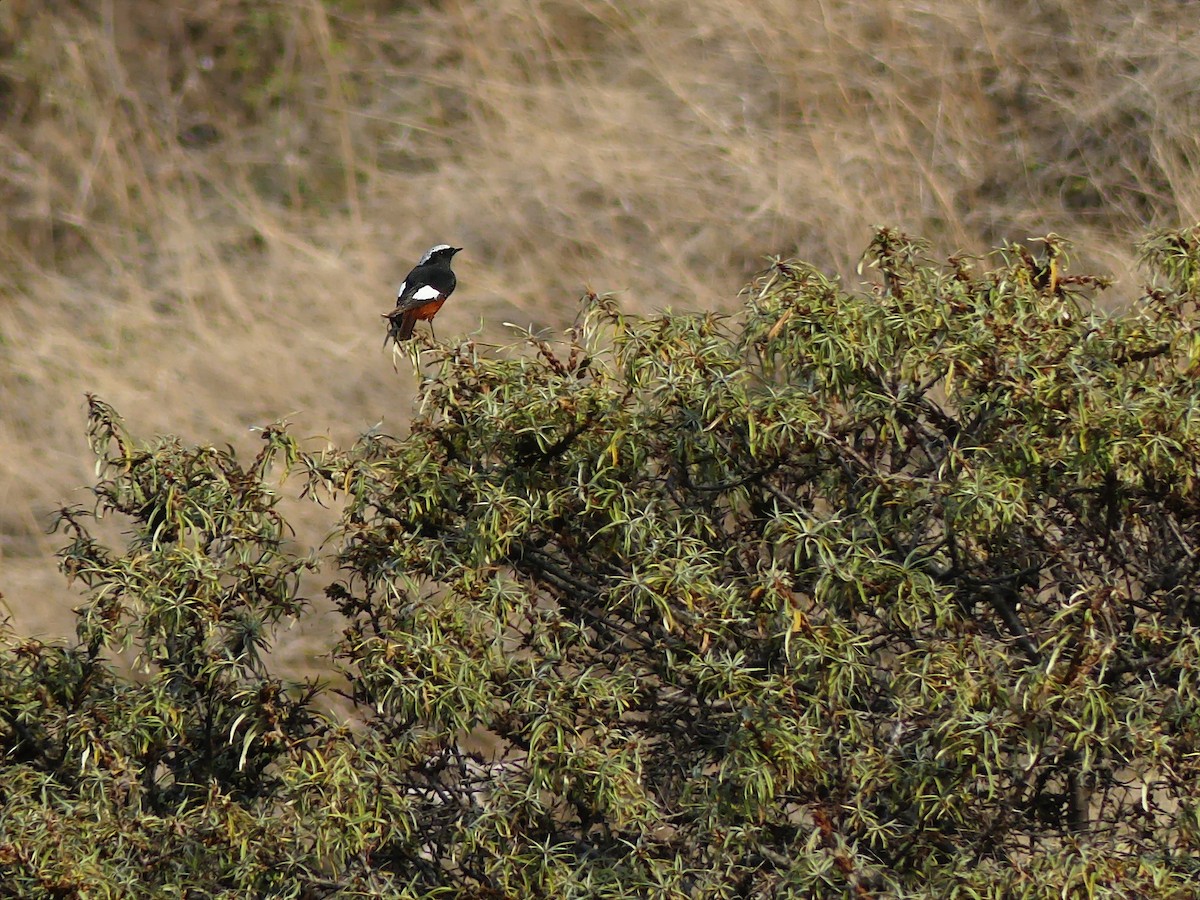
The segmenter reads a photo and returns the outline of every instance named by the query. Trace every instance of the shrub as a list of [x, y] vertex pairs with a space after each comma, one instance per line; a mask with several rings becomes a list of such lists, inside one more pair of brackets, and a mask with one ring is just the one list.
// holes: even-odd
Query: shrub
[[[910, 897], [1189, 896], [1197, 873], [1200, 632], [1196, 293], [1200, 278], [1200, 228], [1155, 236], [1142, 247], [1155, 276], [1134, 309], [1108, 316], [1091, 308], [1104, 279], [1068, 274], [1066, 241], [1050, 234], [1040, 255], [1009, 246], [989, 260], [928, 261], [922, 244], [885, 228], [863, 258], [878, 284], [852, 292], [805, 265], [779, 260], [751, 289], [740, 321], [709, 314], [626, 317], [608, 299], [588, 296], [577, 327], [556, 344], [530, 335], [528, 354], [494, 353], [470, 341], [420, 350], [419, 413], [406, 438], [369, 433], [350, 449], [304, 453], [281, 426], [266, 429], [264, 451], [244, 470], [228, 452], [132, 442], [107, 406], [93, 400], [91, 428], [105, 474], [96, 490], [100, 512], [120, 512], [133, 531], [121, 552], [99, 545], [80, 510], [64, 512], [64, 567], [89, 587], [74, 648], [15, 642], [3, 666], [0, 873], [14, 895], [113, 895], [165, 889], [197, 895], [574, 897], [801, 896]], [[332, 651], [354, 719], [336, 723], [315, 687], [281, 685], [260, 656], [282, 619], [305, 614], [297, 579], [314, 561], [289, 549], [268, 475], [276, 462], [305, 472], [305, 493], [343, 508], [334, 543], [342, 577], [328, 592], [347, 622]], [[131, 643], [144, 663], [139, 678], [118, 674], [105, 655]]]
[[[5, 763], [0, 788], [4, 809], [0, 848], [0, 894], [12, 896], [136, 896], [151, 885], [209, 889], [226, 884], [263, 893], [291, 876], [284, 862], [290, 830], [273, 812], [279, 802], [279, 762], [321, 733], [309, 708], [316, 689], [289, 690], [266, 673], [261, 654], [277, 624], [305, 609], [296, 592], [298, 578], [314, 561], [289, 554], [281, 546], [286, 527], [262, 479], [277, 454], [293, 448], [285, 434], [268, 429], [264, 450], [246, 470], [227, 452], [208, 447], [185, 448], [172, 438], [144, 448], [131, 443], [110, 406], [89, 396], [89, 435], [102, 477], [95, 488], [96, 510], [63, 509], [58, 524], [71, 540], [61, 553], [63, 571], [86, 586], [89, 600], [78, 613], [78, 644], [52, 648], [30, 639], [13, 644], [0, 667], [0, 707]], [[121, 553], [102, 545], [89, 532], [89, 520], [116, 513], [132, 529]], [[136, 676], [115, 672], [105, 654], [132, 648], [137, 652]]]

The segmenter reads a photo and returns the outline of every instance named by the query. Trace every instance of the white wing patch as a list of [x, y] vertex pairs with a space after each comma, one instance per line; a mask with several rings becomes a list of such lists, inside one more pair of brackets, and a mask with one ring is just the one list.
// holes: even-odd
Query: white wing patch
[[407, 283], [405, 280], [400, 286], [397, 292], [397, 299], [403, 296]]
[[420, 301], [436, 299], [441, 296], [441, 292], [437, 289], [429, 285], [425, 285], [414, 292], [413, 299]]

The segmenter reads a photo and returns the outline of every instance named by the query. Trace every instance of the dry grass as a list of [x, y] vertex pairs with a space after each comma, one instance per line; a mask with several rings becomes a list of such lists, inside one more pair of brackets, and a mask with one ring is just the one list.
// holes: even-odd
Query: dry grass
[[[737, 291], [769, 254], [797, 255], [849, 276], [875, 222], [929, 236], [941, 252], [980, 252], [1004, 240], [1057, 231], [1077, 239], [1084, 265], [1115, 273], [1132, 292], [1132, 240], [1145, 229], [1200, 220], [1200, 21], [1186, 2], [973, 0], [938, 4], [913, 0], [629, 0], [454, 0], [434, 5], [357, 0], [293, 3], [211, 0], [193, 4], [8, 0], [0, 4], [0, 377], [0, 586], [23, 631], [62, 633], [72, 599], [54, 570], [46, 514], [61, 501], [82, 501], [91, 472], [82, 436], [84, 391], [96, 391], [125, 414], [136, 433], [174, 432], [191, 441], [251, 446], [250, 426], [290, 415], [300, 431], [346, 441], [381, 419], [398, 429], [410, 410], [412, 376], [394, 373], [381, 347], [381, 320], [408, 265], [434, 241], [461, 243], [460, 290], [437, 321], [442, 338], [476, 331], [503, 342], [505, 321], [544, 326], [570, 321], [582, 286], [619, 293], [629, 308], [735, 308]], [[329, 521], [316, 511], [300, 516], [315, 540]]]

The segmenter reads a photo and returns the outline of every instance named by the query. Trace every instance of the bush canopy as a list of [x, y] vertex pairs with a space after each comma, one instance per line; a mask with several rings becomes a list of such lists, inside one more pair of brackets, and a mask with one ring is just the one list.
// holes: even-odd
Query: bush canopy
[[[94, 508], [62, 510], [63, 570], [86, 587], [75, 644], [56, 647], [9, 634], [0, 670], [0, 897], [383, 897], [1192, 897], [1200, 874], [1200, 395], [1199, 391], [1200, 227], [1153, 236], [1142, 245], [1151, 281], [1130, 309], [1104, 314], [1093, 305], [1105, 279], [1071, 274], [1063, 238], [935, 264], [920, 242], [881, 228], [862, 261], [873, 280], [853, 290], [801, 263], [779, 260], [747, 290], [744, 313], [625, 316], [609, 298], [586, 296], [577, 326], [558, 340], [529, 335], [525, 351], [496, 351], [469, 340], [417, 348], [418, 411], [406, 438], [370, 432], [348, 449], [305, 450], [281, 424], [264, 429], [262, 453], [245, 465], [228, 450], [132, 439], [111, 407], [91, 397], [89, 434], [100, 465]], [[329, 640], [331, 683], [285, 684], [267, 651], [288, 622], [312, 613], [300, 587], [324, 557], [294, 546], [278, 504], [288, 490], [340, 509], [329, 565], [340, 573], [327, 592], [346, 626]], [[127, 529], [124, 546], [108, 547], [94, 537], [97, 516], [117, 516]], [[127, 649], [138, 657], [132, 674], [112, 661]]]

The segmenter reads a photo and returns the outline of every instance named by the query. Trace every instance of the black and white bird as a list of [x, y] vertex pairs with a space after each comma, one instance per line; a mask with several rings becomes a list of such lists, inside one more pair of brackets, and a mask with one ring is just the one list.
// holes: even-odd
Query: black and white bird
[[456, 277], [451, 268], [451, 262], [454, 255], [462, 249], [445, 244], [438, 244], [431, 248], [408, 274], [399, 289], [396, 308], [385, 316], [389, 321], [388, 338], [397, 342], [410, 339], [416, 322], [420, 320], [430, 320], [432, 334], [432, 319], [456, 287]]

